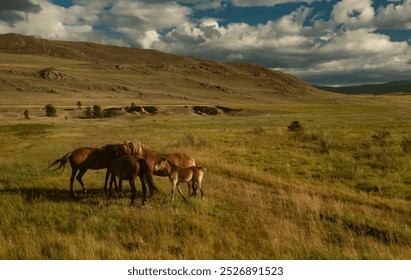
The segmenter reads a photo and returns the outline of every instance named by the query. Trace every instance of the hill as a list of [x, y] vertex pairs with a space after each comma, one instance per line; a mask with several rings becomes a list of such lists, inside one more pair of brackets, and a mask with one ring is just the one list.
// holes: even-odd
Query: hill
[[[98, 101], [105, 105], [124, 100], [145, 104], [228, 104], [247, 105], [255, 103], [264, 104], [275, 102], [290, 98], [303, 98], [307, 96], [324, 96], [323, 92], [297, 78], [287, 74], [265, 68], [258, 65], [210, 61], [195, 57], [179, 56], [152, 50], [147, 50], [82, 42], [51, 41], [35, 37], [15, 34], [2, 34], [0, 38], [0, 90], [16, 98], [16, 92], [24, 94], [25, 98], [35, 95], [35, 100], [52, 100], [57, 98], [61, 101], [73, 102], [73, 98], [84, 100], [90, 99]], [[43, 74], [50, 69], [55, 72], [56, 76], [44, 76]]]
[[372, 94], [376, 95], [383, 94], [394, 94], [392, 93], [401, 94], [411, 94], [411, 81], [394, 81], [390, 82], [381, 84], [374, 84], [354, 86], [344, 87], [338, 87], [318, 86], [318, 88], [324, 90], [332, 92], [348, 94]]

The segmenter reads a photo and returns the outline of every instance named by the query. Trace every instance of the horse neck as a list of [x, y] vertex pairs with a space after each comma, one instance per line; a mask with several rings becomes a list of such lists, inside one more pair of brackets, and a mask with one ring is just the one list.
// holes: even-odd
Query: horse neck
[[168, 174], [170, 178], [175, 176], [176, 173], [178, 177], [178, 172], [180, 168], [167, 158], [166, 160], [165, 169]]
[[146, 146], [142, 144], [141, 147], [141, 152], [140, 156], [144, 159], [145, 159], [149, 167], [152, 172], [154, 171], [154, 167], [160, 160], [162, 156], [162, 155], [152, 150]]
[[112, 144], [108, 144], [99, 149], [101, 149], [104, 152], [108, 158], [112, 158], [115, 157], [117, 152], [121, 151], [121, 149], [122, 145]]

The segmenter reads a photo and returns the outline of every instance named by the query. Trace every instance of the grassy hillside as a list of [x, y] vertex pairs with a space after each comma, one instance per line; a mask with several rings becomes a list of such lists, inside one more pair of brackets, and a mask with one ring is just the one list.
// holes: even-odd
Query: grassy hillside
[[372, 94], [376, 95], [383, 94], [411, 94], [411, 81], [394, 81], [390, 82], [381, 84], [361, 85], [357, 86], [339, 87], [318, 86], [318, 88], [324, 90], [332, 92], [350, 94]]
[[[316, 95], [324, 95], [321, 91], [292, 76], [255, 65], [209, 61], [193, 57], [177, 56], [155, 51], [77, 42], [52, 41], [14, 34], [0, 35], [0, 89], [4, 92], [19, 92], [21, 96], [36, 94], [38, 99], [52, 99], [56, 97], [71, 98], [77, 95], [82, 99], [116, 102], [125, 97], [128, 101], [132, 98], [137, 102], [148, 104], [160, 102], [164, 104], [187, 104], [222, 103], [261, 104], [272, 103], [274, 99], [295, 98]], [[58, 71], [58, 75], [41, 75], [41, 70], [52, 68]]]

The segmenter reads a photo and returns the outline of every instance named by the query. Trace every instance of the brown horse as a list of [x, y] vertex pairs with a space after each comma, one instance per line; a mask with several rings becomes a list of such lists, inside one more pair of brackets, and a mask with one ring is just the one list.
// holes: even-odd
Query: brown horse
[[[167, 172], [164, 170], [155, 170], [155, 165], [160, 161], [164, 154], [158, 153], [148, 147], [139, 141], [125, 141], [124, 143], [132, 153], [137, 155], [142, 158], [146, 160], [151, 172], [153, 175], [165, 177], [168, 176]], [[188, 167], [195, 166], [195, 160], [191, 157], [183, 153], [171, 153], [166, 155], [169, 160], [175, 165], [183, 168]], [[188, 190], [189, 196], [191, 193], [191, 185], [192, 184], [188, 183]]]
[[202, 198], [204, 194], [202, 187], [202, 180], [204, 173], [207, 169], [204, 167], [194, 166], [182, 168], [172, 163], [167, 156], [163, 156], [155, 166], [155, 171], [163, 170], [167, 173], [170, 180], [172, 184], [171, 196], [173, 201], [173, 196], [175, 188], [177, 189], [185, 201], [187, 201], [179, 187], [179, 183], [186, 183], [191, 182], [193, 186], [194, 195], [197, 187], [200, 189]]
[[121, 194], [122, 186], [122, 180], [128, 180], [132, 191], [131, 205], [134, 205], [135, 196], [136, 196], [135, 178], [139, 176], [142, 187], [143, 195], [142, 201], [142, 205], [144, 205], [146, 200], [146, 191], [145, 178], [147, 181], [149, 186], [151, 197], [153, 194], [154, 190], [157, 190], [152, 178], [152, 175], [148, 166], [145, 160], [140, 158], [135, 155], [127, 155], [117, 158], [111, 160], [109, 164], [108, 171], [111, 175], [109, 195], [111, 196], [112, 184], [116, 182], [114, 178], [119, 177], [119, 189]]
[[[132, 150], [125, 144], [108, 144], [101, 148], [85, 147], [80, 147], [66, 154], [61, 158], [54, 161], [50, 166], [51, 167], [58, 165], [57, 169], [64, 169], [69, 160], [72, 171], [70, 179], [70, 193], [74, 196], [73, 186], [75, 177], [82, 187], [84, 192], [87, 192], [86, 187], [82, 180], [82, 178], [89, 168], [90, 169], [95, 170], [107, 168], [111, 160], [121, 155], [127, 154], [131, 154]], [[109, 176], [109, 172], [107, 170], [104, 185], [104, 191], [107, 192], [107, 184]]]

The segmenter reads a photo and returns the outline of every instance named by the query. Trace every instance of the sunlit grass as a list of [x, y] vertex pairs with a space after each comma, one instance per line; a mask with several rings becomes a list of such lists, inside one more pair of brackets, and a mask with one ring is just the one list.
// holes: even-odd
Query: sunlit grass
[[[5, 124], [1, 125], [0, 152], [0, 259], [410, 259], [411, 251], [408, 245], [411, 241], [411, 158], [408, 146], [410, 120], [398, 112], [398, 107], [384, 107], [385, 118], [380, 115], [379, 107], [346, 106], [340, 107], [282, 108], [288, 113], [245, 117], [174, 116], [164, 115], [94, 121], [74, 120], [53, 120], [53, 124], [47, 124], [48, 120], [18, 124]], [[75, 183], [76, 198], [74, 202], [69, 193], [70, 167], [63, 172], [54, 172], [47, 168], [50, 163], [78, 146], [98, 146], [135, 139], [140, 140], [156, 151], [181, 151], [192, 155], [198, 164], [208, 167], [204, 178], [205, 200], [191, 198], [187, 204], [178, 195], [172, 204], [170, 198], [171, 185], [167, 178], [153, 178], [160, 191], [149, 199], [146, 206], [129, 207], [130, 193], [128, 183], [124, 182], [124, 198], [106, 198], [102, 191], [104, 171], [88, 171], [83, 178], [90, 192], [86, 195], [82, 194], [80, 184]], [[305, 126], [301, 135], [286, 129], [293, 120], [298, 120]], [[380, 131], [389, 131], [385, 136], [374, 136]], [[142, 192], [137, 181], [139, 199]]]

